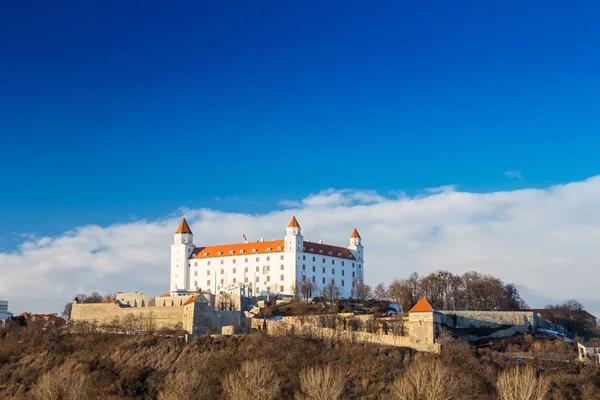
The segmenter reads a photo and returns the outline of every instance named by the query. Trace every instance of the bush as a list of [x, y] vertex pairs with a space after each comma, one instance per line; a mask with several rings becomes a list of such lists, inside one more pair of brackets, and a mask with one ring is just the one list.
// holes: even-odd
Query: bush
[[277, 398], [280, 392], [281, 382], [265, 358], [257, 360], [244, 362], [238, 370], [229, 374], [223, 381], [223, 388], [226, 394], [233, 400], [252, 400], [256, 399], [267, 400], [271, 400]]
[[169, 374], [165, 380], [164, 386], [158, 397], [159, 400], [197, 400], [212, 399], [217, 397], [211, 392], [210, 386], [208, 386], [198, 370], [192, 369], [184, 370]]
[[299, 377], [300, 381], [300, 393], [295, 397], [305, 400], [333, 400], [340, 399], [343, 393], [346, 381], [341, 370], [329, 367], [310, 367], [302, 370]]
[[92, 398], [91, 393], [91, 386], [89, 377], [83, 370], [73, 363], [65, 363], [60, 367], [50, 371], [41, 376], [36, 384], [31, 391], [31, 395], [36, 399], [41, 400], [85, 400]]
[[528, 366], [524, 367], [516, 366], [500, 374], [497, 383], [497, 389], [500, 400], [541, 400], [546, 399], [549, 388], [549, 382], [545, 377], [537, 376], [536, 371], [533, 367]]
[[416, 361], [413, 361], [404, 374], [397, 379], [392, 386], [391, 392], [393, 399], [408, 400], [448, 400], [454, 398], [457, 393], [457, 383], [452, 371], [437, 358], [421, 358]]

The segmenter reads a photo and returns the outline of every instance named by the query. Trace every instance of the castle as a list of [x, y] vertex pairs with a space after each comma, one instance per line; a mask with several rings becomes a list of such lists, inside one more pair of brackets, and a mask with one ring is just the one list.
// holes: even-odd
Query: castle
[[210, 246], [195, 246], [193, 239], [193, 233], [186, 220], [182, 220], [174, 235], [174, 242], [171, 246], [171, 267], [170, 290], [171, 296], [187, 295], [203, 290], [207, 290], [214, 294], [221, 293], [229, 293], [252, 297], [275, 293], [292, 296], [301, 281], [310, 281], [316, 289], [332, 283], [339, 289], [341, 298], [348, 298], [353, 296], [356, 285], [363, 282], [364, 272], [364, 250], [359, 233], [356, 229], [351, 233], [348, 248], [304, 240], [298, 221], [293, 217], [287, 227], [286, 234], [282, 240], [248, 242]]

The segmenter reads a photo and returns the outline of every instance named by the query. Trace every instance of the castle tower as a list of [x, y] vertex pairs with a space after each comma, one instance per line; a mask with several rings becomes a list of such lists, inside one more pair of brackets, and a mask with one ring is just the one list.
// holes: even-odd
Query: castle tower
[[361, 237], [358, 232], [357, 229], [354, 229], [350, 237], [350, 244], [348, 248], [352, 253], [354, 257], [357, 261], [363, 261], [363, 247], [361, 243]]
[[301, 228], [298, 222], [294, 216], [288, 225], [286, 230], [285, 243], [285, 252], [301, 252], [303, 248], [303, 237], [301, 234]]
[[[193, 243], [193, 234], [187, 222], [184, 217], [174, 235], [174, 242], [171, 246], [171, 293], [173, 294], [178, 291], [190, 290], [189, 274], [189, 259], [195, 247]], [[190, 288], [193, 290], [196, 288]]]

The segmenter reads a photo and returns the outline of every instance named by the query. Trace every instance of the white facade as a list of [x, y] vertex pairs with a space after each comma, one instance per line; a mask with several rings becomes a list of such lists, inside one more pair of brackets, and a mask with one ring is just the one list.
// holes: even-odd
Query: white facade
[[208, 290], [214, 293], [228, 292], [238, 286], [249, 295], [257, 295], [269, 293], [279, 293], [292, 295], [294, 286], [300, 281], [307, 279], [315, 283], [314, 295], [319, 294], [319, 289], [332, 280], [339, 289], [342, 298], [353, 297], [353, 287], [364, 280], [364, 251], [358, 231], [353, 232], [348, 247], [332, 246], [317, 242], [305, 241], [301, 233], [301, 228], [294, 217], [286, 229], [286, 234], [283, 240], [262, 241], [202, 247], [193, 245], [193, 235], [184, 219], [176, 232], [174, 242], [171, 246], [171, 295], [182, 295], [199, 289]]
[[11, 318], [11, 314], [8, 310], [8, 301], [0, 300], [0, 320], [7, 320]]

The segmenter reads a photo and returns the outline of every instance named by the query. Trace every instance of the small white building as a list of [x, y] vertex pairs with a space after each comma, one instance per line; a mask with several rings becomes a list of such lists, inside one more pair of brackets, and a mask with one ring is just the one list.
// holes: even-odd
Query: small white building
[[172, 296], [183, 295], [199, 290], [208, 290], [213, 293], [230, 292], [233, 287], [240, 287], [245, 295], [252, 296], [275, 292], [292, 296], [294, 286], [305, 280], [313, 281], [315, 288], [312, 292], [317, 296], [320, 288], [333, 281], [340, 291], [340, 296], [345, 299], [353, 296], [356, 285], [364, 281], [364, 250], [361, 237], [356, 229], [351, 233], [348, 248], [304, 240], [298, 221], [293, 217], [288, 226], [283, 240], [249, 242], [211, 246], [196, 246], [193, 242], [193, 234], [186, 220], [183, 219], [174, 236], [174, 242], [171, 246], [171, 273], [170, 292]]
[[10, 319], [12, 314], [8, 311], [8, 301], [2, 300], [0, 300], [0, 320], [8, 320]]

